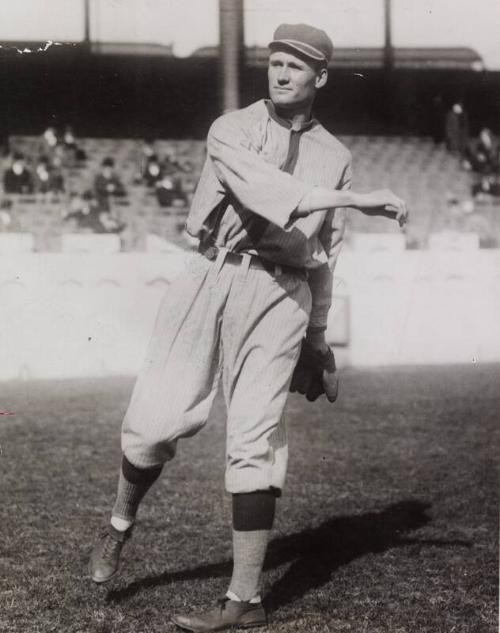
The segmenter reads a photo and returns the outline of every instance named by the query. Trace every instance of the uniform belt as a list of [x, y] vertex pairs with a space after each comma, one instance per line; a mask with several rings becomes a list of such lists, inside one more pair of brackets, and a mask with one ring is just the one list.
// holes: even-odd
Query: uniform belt
[[[249, 268], [264, 270], [273, 275], [278, 276], [282, 273], [297, 275], [307, 279], [307, 273], [305, 268], [301, 268], [278, 264], [254, 255], [249, 255], [250, 259]], [[211, 261], [216, 261], [220, 250], [216, 245], [199, 243], [198, 252]], [[223, 262], [234, 265], [241, 265], [245, 259], [243, 254], [228, 250], [225, 255]]]

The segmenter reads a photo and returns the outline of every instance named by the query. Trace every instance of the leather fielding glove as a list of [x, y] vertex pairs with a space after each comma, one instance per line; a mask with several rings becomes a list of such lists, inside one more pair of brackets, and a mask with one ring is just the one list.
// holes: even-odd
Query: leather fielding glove
[[306, 396], [307, 400], [314, 401], [324, 393], [329, 401], [334, 403], [337, 398], [339, 382], [333, 350], [329, 347], [324, 352], [314, 349], [305, 337], [302, 342], [300, 356], [293, 374], [290, 389], [291, 392], [297, 392]]

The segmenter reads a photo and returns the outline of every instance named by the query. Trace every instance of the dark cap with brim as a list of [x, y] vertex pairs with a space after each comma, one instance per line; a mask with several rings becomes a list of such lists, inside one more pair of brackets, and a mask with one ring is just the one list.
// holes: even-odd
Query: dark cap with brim
[[333, 44], [330, 38], [323, 30], [304, 24], [281, 24], [275, 31], [273, 41], [268, 45], [272, 52], [275, 49], [284, 47], [296, 51], [313, 60], [328, 63], [332, 57], [333, 49]]

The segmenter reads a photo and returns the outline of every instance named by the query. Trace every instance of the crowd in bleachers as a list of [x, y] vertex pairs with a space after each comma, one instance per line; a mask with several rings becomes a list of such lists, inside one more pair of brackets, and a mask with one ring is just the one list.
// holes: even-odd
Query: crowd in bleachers
[[[69, 126], [60, 135], [54, 127], [49, 127], [38, 137], [11, 137], [4, 149], [0, 181], [3, 189], [0, 193], [0, 231], [36, 231], [43, 225], [43, 231], [59, 234], [70, 232], [115, 233], [125, 237], [129, 224], [137, 234], [138, 217], [146, 215], [151, 227], [142, 226], [143, 232], [149, 230], [172, 234], [172, 226], [159, 226], [163, 217], [186, 212], [196, 176], [192, 158], [187, 151], [178, 152], [175, 143], [150, 140], [142, 141], [77, 139]], [[175, 221], [176, 238], [180, 240], [183, 225], [177, 217]], [[128, 248], [137, 246], [137, 235], [128, 235]], [[173, 225], [166, 220], [163, 225]]]
[[[190, 200], [200, 174], [205, 155], [205, 145], [203, 141], [125, 140], [78, 138], [69, 126], [60, 133], [51, 126], [37, 137], [11, 137], [4, 153], [1, 177], [3, 190], [0, 194], [0, 231], [34, 233], [37, 250], [58, 250], [58, 240], [63, 234], [76, 232], [118, 234], [123, 250], [142, 250], [147, 234], [155, 234], [185, 248], [190, 245], [184, 226]], [[499, 193], [499, 140], [487, 129], [470, 140], [466, 113], [460, 104], [455, 104], [447, 117], [442, 141], [436, 144], [431, 138], [407, 137], [354, 136], [341, 138], [353, 153], [356, 189], [366, 190], [388, 185], [408, 201], [412, 218], [406, 229], [406, 247], [426, 247], [430, 233], [446, 230], [477, 233], [482, 247], [500, 244], [500, 221], [493, 200]], [[349, 215], [351, 232], [395, 232], [394, 223], [382, 218], [368, 218], [357, 211]]]
[[[446, 203], [443, 214], [444, 227], [456, 232], [468, 232], [477, 234], [480, 245], [485, 247], [498, 246], [500, 242], [498, 207], [500, 200], [500, 146], [498, 138], [488, 127], [482, 127], [477, 134], [471, 134], [467, 110], [461, 102], [457, 101], [451, 107], [446, 114], [444, 121], [444, 133], [442, 139], [447, 152], [457, 165], [456, 182], [450, 181], [450, 189], [446, 195]], [[435, 138], [436, 143], [440, 140]]]
[[142, 147], [142, 166], [135, 179], [136, 184], [143, 182], [150, 190], [154, 190], [157, 201], [160, 207], [184, 207], [188, 201], [182, 186], [182, 181], [178, 176], [179, 173], [192, 173], [192, 166], [189, 159], [180, 164], [173, 155], [167, 154], [161, 160], [155, 152], [152, 141], [145, 141]]
[[500, 197], [500, 145], [498, 140], [488, 128], [483, 128], [480, 132], [478, 138], [474, 139], [468, 143], [463, 159], [463, 165], [465, 169], [473, 172], [476, 176], [472, 185], [472, 194], [475, 196], [489, 196]]
[[472, 173], [471, 192], [472, 197], [482, 197], [487, 196], [500, 197], [500, 145], [498, 139], [489, 128], [483, 127], [476, 136], [470, 136], [468, 117], [464, 105], [457, 101], [451, 108], [446, 116], [445, 125], [445, 140], [448, 151], [452, 154], [457, 156], [463, 169]]

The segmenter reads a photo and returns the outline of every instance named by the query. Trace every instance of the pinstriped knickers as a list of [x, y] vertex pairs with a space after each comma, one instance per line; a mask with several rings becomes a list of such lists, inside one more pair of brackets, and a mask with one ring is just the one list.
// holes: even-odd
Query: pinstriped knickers
[[240, 266], [224, 262], [225, 250], [221, 249], [215, 263], [198, 254], [194, 256], [184, 273], [169, 286], [160, 306], [144, 364], [138, 377], [122, 427], [122, 449], [129, 461], [138, 467], [158, 466], [174, 456], [178, 439], [193, 435], [205, 425], [221, 376], [227, 411], [227, 458], [225, 482], [227, 491], [236, 493], [284, 487], [288, 453], [285, 424], [282, 418], [291, 378], [308, 322], [311, 305], [311, 295], [307, 281], [299, 275], [288, 273], [275, 276], [264, 270], [248, 267], [249, 255]]

